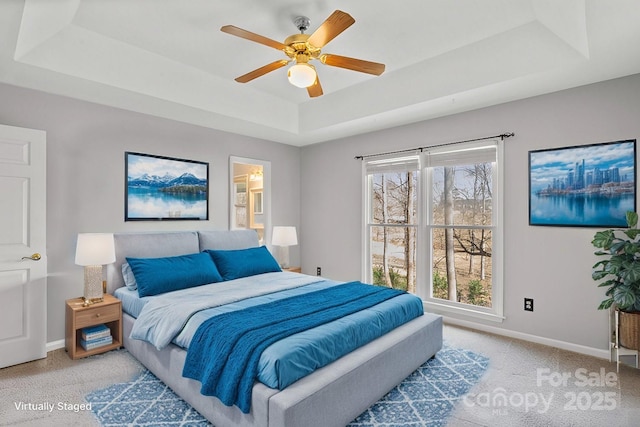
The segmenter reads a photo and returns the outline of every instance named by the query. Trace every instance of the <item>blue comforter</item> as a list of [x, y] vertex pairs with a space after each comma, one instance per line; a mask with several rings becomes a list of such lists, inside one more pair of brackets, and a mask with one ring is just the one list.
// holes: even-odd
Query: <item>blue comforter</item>
[[245, 414], [250, 411], [251, 392], [258, 370], [258, 363], [261, 352], [273, 342], [294, 334], [335, 320], [390, 299], [403, 293], [402, 291], [353, 282], [252, 307], [237, 311], [222, 314], [204, 322], [195, 333], [188, 351], [183, 376], [202, 382], [201, 394], [217, 396], [226, 405], [237, 405]]

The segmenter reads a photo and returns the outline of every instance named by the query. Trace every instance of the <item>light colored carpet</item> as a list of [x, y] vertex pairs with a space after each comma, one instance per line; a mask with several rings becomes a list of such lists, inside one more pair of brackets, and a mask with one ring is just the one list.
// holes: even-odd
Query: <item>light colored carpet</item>
[[[86, 403], [84, 396], [91, 391], [115, 383], [129, 380], [143, 372], [143, 367], [125, 350], [113, 351], [83, 359], [71, 360], [63, 349], [50, 352], [47, 358], [11, 367], [0, 369], [0, 425], [18, 425], [31, 427], [72, 426], [100, 426], [90, 410], [80, 410], [76, 413], [74, 405]], [[46, 403], [53, 404], [55, 408], [51, 411], [45, 409], [41, 410], [38, 406]], [[32, 404], [32, 408], [18, 408], [19, 403]], [[59, 404], [63, 405], [63, 409], [59, 409]], [[64, 405], [71, 405], [68, 410]]]
[[[444, 338], [450, 346], [472, 350], [490, 358], [489, 368], [482, 379], [456, 408], [448, 425], [457, 427], [488, 426], [640, 426], [640, 371], [623, 365], [617, 374], [616, 367], [608, 361], [522, 341], [445, 325]], [[144, 369], [125, 351], [114, 351], [101, 355], [75, 361], [70, 360], [63, 349], [49, 353], [46, 359], [6, 368], [0, 370], [0, 425], [47, 426], [98, 426], [97, 420], [89, 409], [74, 411], [74, 407], [86, 403], [85, 397], [89, 392], [117, 383], [128, 381], [140, 374]], [[21, 402], [33, 405], [51, 403], [54, 407], [53, 411], [22, 409], [15, 407]], [[603, 368], [605, 380], [599, 384], [590, 383], [581, 387], [582, 377], [599, 376]], [[554, 382], [564, 374], [567, 380]], [[59, 409], [58, 404], [67, 405], [67, 409]], [[551, 403], [545, 407], [542, 398]]]
[[[446, 326], [444, 337], [451, 346], [461, 346], [486, 355], [491, 360], [489, 369], [481, 381], [457, 408], [449, 425], [466, 427], [477, 426], [503, 427], [522, 426], [533, 427], [566, 426], [623, 427], [640, 426], [640, 370], [626, 366], [620, 366], [620, 372], [616, 374], [616, 365], [609, 361], [515, 339], [455, 327]], [[548, 406], [543, 402], [550, 402]]]

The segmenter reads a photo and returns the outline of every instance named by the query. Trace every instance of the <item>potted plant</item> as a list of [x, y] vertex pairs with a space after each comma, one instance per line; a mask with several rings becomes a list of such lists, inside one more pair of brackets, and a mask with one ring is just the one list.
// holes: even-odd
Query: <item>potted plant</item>
[[629, 210], [626, 215], [627, 229], [611, 229], [597, 232], [591, 243], [598, 249], [595, 254], [606, 258], [593, 265], [592, 278], [597, 281], [601, 281], [598, 286], [607, 288], [606, 293], [607, 298], [600, 303], [598, 309], [608, 309], [614, 306], [619, 312], [619, 339], [622, 346], [640, 351], [640, 243], [639, 239], [640, 231], [637, 227], [638, 221], [638, 213]]

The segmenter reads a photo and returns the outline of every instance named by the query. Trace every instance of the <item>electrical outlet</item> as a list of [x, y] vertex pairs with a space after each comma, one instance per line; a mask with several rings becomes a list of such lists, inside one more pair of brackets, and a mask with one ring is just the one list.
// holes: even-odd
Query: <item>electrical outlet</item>
[[317, 267], [317, 268], [316, 272], [317, 276], [321, 276], [321, 267]]
[[534, 300], [531, 298], [524, 298], [524, 310], [533, 312], [534, 310]]

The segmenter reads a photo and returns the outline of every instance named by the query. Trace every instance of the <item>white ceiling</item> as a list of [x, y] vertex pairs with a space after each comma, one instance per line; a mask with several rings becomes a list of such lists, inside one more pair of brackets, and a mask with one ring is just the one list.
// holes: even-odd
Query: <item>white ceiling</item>
[[[0, 81], [249, 136], [301, 146], [505, 102], [640, 72], [640, 0], [349, 0], [345, 1], [245, 0], [227, 1], [187, 0], [1, 0], [0, 5]], [[233, 78], [287, 56], [275, 49], [220, 32], [220, 26], [230, 24], [281, 42], [288, 36], [297, 32], [292, 19], [302, 14], [311, 18], [310, 34], [337, 8], [351, 14], [357, 22], [324, 47], [322, 51], [386, 64], [386, 72], [378, 77], [315, 63], [325, 95], [310, 100], [306, 91], [288, 84], [285, 67], [245, 84], [236, 83]]]

